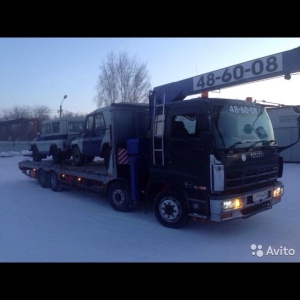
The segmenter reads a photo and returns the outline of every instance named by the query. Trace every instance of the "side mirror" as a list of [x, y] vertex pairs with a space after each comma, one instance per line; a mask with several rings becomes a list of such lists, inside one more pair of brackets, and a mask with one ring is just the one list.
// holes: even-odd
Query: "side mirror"
[[268, 138], [268, 136], [265, 130], [262, 126], [259, 126], [256, 130], [256, 132], [258, 135], [260, 139], [264, 139]]

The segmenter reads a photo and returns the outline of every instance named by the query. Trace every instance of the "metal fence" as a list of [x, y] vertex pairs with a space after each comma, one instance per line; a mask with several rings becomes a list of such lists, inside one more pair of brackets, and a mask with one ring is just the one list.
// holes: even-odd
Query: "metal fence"
[[30, 149], [30, 145], [31, 141], [24, 141], [12, 142], [0, 141], [0, 152], [17, 151], [29, 150]]

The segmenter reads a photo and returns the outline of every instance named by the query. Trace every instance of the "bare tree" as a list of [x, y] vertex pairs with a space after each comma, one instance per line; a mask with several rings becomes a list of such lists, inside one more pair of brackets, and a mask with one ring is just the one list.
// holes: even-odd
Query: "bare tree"
[[[13, 108], [3, 111], [3, 115], [0, 118], [0, 140], [3, 141], [31, 140], [36, 137], [36, 135], [43, 121], [50, 120], [51, 118], [51, 110], [49, 107], [41, 105], [41, 106], [30, 107], [28, 106], [14, 106]], [[74, 113], [66, 111], [63, 116], [66, 117], [85, 117], [85, 115], [80, 113]]]
[[98, 78], [98, 83], [96, 87], [97, 95], [93, 100], [98, 107], [111, 105], [111, 103], [124, 102], [131, 102], [136, 103], [148, 101], [148, 94], [151, 87], [150, 82], [150, 77], [148, 73], [146, 64], [138, 62], [136, 56], [131, 59], [126, 52], [120, 53], [117, 55], [112, 51], [107, 56], [100, 66], [100, 74]]
[[31, 140], [35, 137], [37, 132], [39, 128], [39, 124], [44, 121], [50, 119], [50, 108], [43, 106], [37, 106], [33, 108], [28, 106], [15, 106], [11, 109], [4, 111], [4, 114], [0, 123], [0, 139], [3, 140], [13, 141], [20, 140]]
[[4, 111], [4, 115], [3, 119], [6, 120], [12, 120], [22, 118], [30, 118], [31, 116], [31, 112], [30, 107], [26, 106], [14, 106], [12, 109]]
[[42, 123], [44, 121], [51, 119], [50, 115], [51, 111], [52, 110], [48, 107], [43, 105], [39, 106], [35, 106], [32, 111], [33, 111], [33, 117], [39, 119], [39, 122]]
[[87, 115], [85, 114], [77, 112], [78, 113], [76, 113], [68, 111], [64, 111], [62, 115], [62, 117], [84, 117]]
[[29, 118], [31, 118], [31, 114], [30, 109], [28, 106], [14, 106], [12, 109], [4, 111], [3, 122], [1, 122], [1, 127], [0, 125], [1, 134], [0, 132], [1, 139], [9, 141], [14, 141], [26, 139], [28, 138], [28, 123], [25, 121]]

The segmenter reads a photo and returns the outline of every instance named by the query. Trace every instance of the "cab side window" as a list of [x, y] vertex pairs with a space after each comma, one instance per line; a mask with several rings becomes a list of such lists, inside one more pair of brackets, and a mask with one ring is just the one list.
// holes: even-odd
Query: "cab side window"
[[86, 122], [86, 129], [90, 130], [90, 132], [93, 128], [94, 119], [94, 115], [90, 115], [92, 116], [89, 116]]
[[185, 127], [183, 122], [181, 121], [174, 121], [172, 125], [172, 137], [187, 137], [188, 135], [188, 133]]
[[46, 124], [43, 124], [41, 127], [41, 135], [45, 135], [46, 133]]
[[46, 127], [46, 134], [51, 134], [52, 133], [52, 129], [51, 124], [47, 124]]
[[104, 118], [102, 114], [96, 114], [95, 117], [95, 132], [96, 134], [100, 134], [101, 130], [105, 129], [105, 125]]
[[171, 129], [172, 127], [171, 133], [171, 137], [180, 138], [191, 137], [195, 136], [196, 130], [196, 114], [187, 114], [183, 115], [178, 115], [172, 118]]
[[52, 124], [53, 133], [59, 133], [60, 131], [60, 123], [58, 122], [56, 122]]
[[68, 132], [73, 133], [79, 133], [83, 130], [84, 122], [80, 121], [73, 121], [68, 123]]

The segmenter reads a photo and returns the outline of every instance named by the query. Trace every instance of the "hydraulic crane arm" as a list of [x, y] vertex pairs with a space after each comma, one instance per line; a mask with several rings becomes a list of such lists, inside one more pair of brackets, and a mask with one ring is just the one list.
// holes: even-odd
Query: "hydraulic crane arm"
[[154, 97], [156, 97], [156, 103], [162, 103], [165, 97], [165, 103], [180, 101], [187, 97], [195, 94], [199, 94], [204, 91], [209, 91], [221, 89], [267, 79], [283, 76], [288, 80], [290, 79], [292, 73], [300, 72], [300, 47], [298, 47], [293, 49], [253, 60], [214, 71], [179, 81], [156, 87], [149, 94], [150, 107], [153, 102]]

